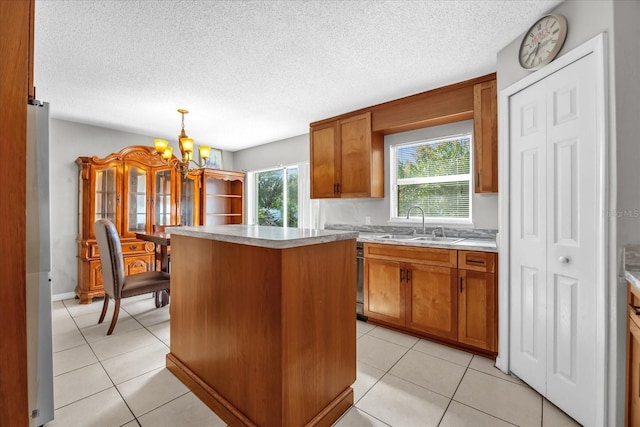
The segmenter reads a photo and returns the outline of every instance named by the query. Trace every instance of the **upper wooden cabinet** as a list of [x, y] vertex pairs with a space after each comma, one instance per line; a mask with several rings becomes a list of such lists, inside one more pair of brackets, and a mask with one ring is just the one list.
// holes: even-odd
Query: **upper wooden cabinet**
[[496, 79], [491, 81], [480, 83], [474, 85], [474, 154], [475, 184], [474, 188], [476, 193], [489, 193], [498, 191], [498, 159], [497, 120], [497, 96]]
[[365, 113], [310, 127], [311, 198], [335, 198], [384, 197], [384, 189], [383, 140], [382, 135], [373, 135], [371, 129], [371, 113]]
[[89, 303], [94, 297], [103, 295], [102, 274], [98, 248], [94, 230], [94, 223], [99, 219], [105, 218], [113, 222], [120, 236], [125, 265], [127, 274], [153, 269], [154, 247], [153, 243], [140, 241], [135, 238], [135, 232], [152, 232], [154, 225], [176, 224], [179, 220], [178, 213], [179, 174], [162, 160], [153, 147], [141, 146], [131, 146], [104, 158], [92, 157], [79, 157], [76, 161], [79, 173], [79, 183], [78, 254], [78, 273], [76, 291], [81, 303]]
[[310, 124], [311, 198], [384, 197], [384, 135], [402, 132], [468, 120], [474, 120], [474, 188], [476, 193], [498, 192], [497, 163], [497, 103], [496, 74], [484, 76], [387, 102]]

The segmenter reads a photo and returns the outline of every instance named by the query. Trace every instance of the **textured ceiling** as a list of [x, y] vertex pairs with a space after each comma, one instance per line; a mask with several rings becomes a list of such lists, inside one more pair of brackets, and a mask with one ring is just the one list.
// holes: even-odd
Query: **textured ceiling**
[[310, 122], [493, 72], [498, 51], [526, 30], [541, 15], [558, 4], [560, 0], [512, 1], [475, 0], [449, 1], [333, 1], [128, 1], [36, 0], [35, 79], [38, 99], [50, 102], [52, 117], [176, 140], [180, 125], [179, 107], [191, 110], [185, 118], [185, 130], [198, 143], [233, 151], [306, 133]]

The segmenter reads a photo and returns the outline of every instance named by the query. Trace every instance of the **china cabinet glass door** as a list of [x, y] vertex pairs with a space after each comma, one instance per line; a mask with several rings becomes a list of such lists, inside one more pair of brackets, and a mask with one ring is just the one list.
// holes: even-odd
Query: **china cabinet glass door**
[[143, 232], [147, 231], [148, 212], [148, 170], [131, 164], [127, 169], [126, 174], [126, 189], [127, 205], [125, 214], [127, 218], [126, 219], [125, 229], [127, 234], [133, 235], [137, 232]]
[[154, 213], [154, 225], [172, 225], [172, 171], [168, 169], [157, 171], [155, 174]]
[[196, 200], [197, 194], [196, 181], [200, 177], [188, 177], [190, 176], [181, 178], [180, 207], [180, 224], [189, 226], [194, 225], [198, 225], [198, 219], [196, 215]]
[[107, 219], [116, 224], [117, 222], [117, 199], [116, 182], [117, 170], [116, 166], [110, 166], [101, 170], [97, 170], [95, 176], [95, 207], [94, 222], [100, 219]]

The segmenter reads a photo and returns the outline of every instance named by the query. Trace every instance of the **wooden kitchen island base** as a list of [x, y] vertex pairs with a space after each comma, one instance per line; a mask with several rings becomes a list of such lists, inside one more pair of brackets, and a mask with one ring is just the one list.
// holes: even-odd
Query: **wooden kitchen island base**
[[212, 237], [194, 232], [201, 227], [184, 227], [185, 235], [178, 229], [172, 232], [172, 254], [170, 322], [171, 349], [167, 357], [167, 367], [173, 373], [229, 425], [270, 427], [331, 426], [353, 403], [352, 385], [356, 375], [355, 317], [355, 236], [315, 231], [311, 236], [291, 239], [291, 234], [301, 233], [288, 228], [282, 240], [261, 242], [254, 236], [274, 232], [255, 226], [204, 227], [205, 230], [240, 230], [245, 227], [252, 238], [240, 243], [219, 240], [219, 233]]
[[[167, 356], [167, 368], [177, 377], [202, 401], [230, 426], [257, 426], [241, 412], [222, 396], [206, 384], [196, 375], [169, 353]], [[318, 415], [305, 425], [310, 427], [315, 426], [331, 426], [353, 403], [353, 389], [349, 387], [325, 407]]]

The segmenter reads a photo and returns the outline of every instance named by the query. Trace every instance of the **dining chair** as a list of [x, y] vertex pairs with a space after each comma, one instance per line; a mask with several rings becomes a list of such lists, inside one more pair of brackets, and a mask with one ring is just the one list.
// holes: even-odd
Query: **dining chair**
[[119, 235], [113, 223], [106, 219], [99, 219], [95, 224], [94, 228], [100, 254], [100, 259], [102, 268], [103, 284], [105, 294], [103, 308], [98, 323], [102, 323], [105, 317], [111, 297], [115, 300], [115, 308], [107, 335], [111, 335], [117, 323], [121, 299], [148, 293], [170, 290], [170, 276], [168, 272], [152, 271], [125, 275], [124, 262]]

